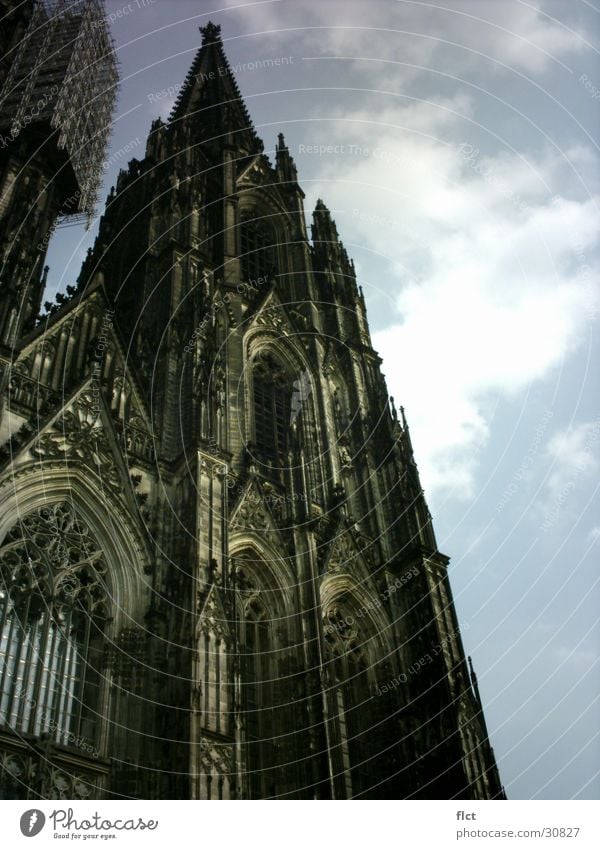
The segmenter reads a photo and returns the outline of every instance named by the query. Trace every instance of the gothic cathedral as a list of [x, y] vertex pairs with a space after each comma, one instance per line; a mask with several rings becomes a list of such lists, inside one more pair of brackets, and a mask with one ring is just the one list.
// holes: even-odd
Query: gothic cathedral
[[[296, 166], [281, 134], [271, 163], [247, 113], [214, 23], [202, 27], [202, 43], [168, 121], [153, 122], [142, 159], [132, 159], [110, 191], [96, 241], [76, 282], [40, 315], [47, 269], [42, 268], [49, 236], [60, 221], [92, 210], [117, 85], [112, 44], [97, 0], [58, 6], [60, 14], [40, 26], [45, 4], [31, 3], [3, 47], [0, 186], [0, 797], [23, 799], [147, 798], [196, 799], [485, 799], [505, 797], [487, 733], [475, 676], [465, 657], [447, 574], [448, 558], [438, 551], [403, 411], [397, 416], [371, 343], [363, 293], [328, 208], [318, 201], [308, 234]], [[52, 80], [56, 90], [41, 110], [34, 111]], [[97, 69], [80, 83], [80, 67]]]

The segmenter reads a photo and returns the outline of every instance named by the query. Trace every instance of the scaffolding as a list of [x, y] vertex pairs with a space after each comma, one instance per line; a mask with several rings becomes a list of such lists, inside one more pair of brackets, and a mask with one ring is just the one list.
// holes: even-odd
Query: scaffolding
[[9, 133], [8, 140], [16, 139], [26, 126], [38, 129], [48, 127], [48, 136], [55, 130], [57, 150], [66, 152], [77, 183], [78, 201], [71, 211], [85, 214], [89, 220], [94, 213], [103, 172], [102, 165], [111, 131], [111, 121], [117, 93], [118, 73], [113, 41], [109, 31], [103, 0], [41, 0], [36, 3], [28, 27], [0, 93], [0, 127]]

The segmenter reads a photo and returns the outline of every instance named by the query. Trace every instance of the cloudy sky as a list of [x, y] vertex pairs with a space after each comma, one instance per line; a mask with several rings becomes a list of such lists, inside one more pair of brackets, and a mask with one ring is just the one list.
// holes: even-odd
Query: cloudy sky
[[[254, 3], [196, 0], [110, 0], [106, 3], [120, 59], [122, 83], [110, 152], [144, 141], [153, 117], [166, 117], [175, 98], [158, 93], [181, 82], [201, 41], [197, 28], [210, 18], [221, 24], [226, 52], [267, 153], [272, 152], [278, 132], [283, 131], [298, 166], [308, 213], [322, 196], [355, 263], [367, 301], [375, 347], [383, 357], [390, 394], [406, 408], [424, 486], [435, 521], [440, 549], [452, 556], [451, 577], [466, 646], [478, 671], [492, 740], [509, 798], [599, 798], [600, 749], [598, 592], [600, 429], [598, 372], [599, 132], [600, 98], [600, 12], [589, 0], [446, 0], [440, 4], [410, 0], [270, 0]], [[49, 253], [52, 290], [73, 282], [94, 232], [72, 227], [58, 230]], [[286, 64], [264, 69], [242, 67], [259, 60], [287, 57]], [[104, 195], [115, 178], [117, 165], [107, 168]]]

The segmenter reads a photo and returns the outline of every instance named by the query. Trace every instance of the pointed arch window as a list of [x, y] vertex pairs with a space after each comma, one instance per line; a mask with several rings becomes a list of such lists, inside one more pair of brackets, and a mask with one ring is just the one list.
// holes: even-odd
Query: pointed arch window
[[273, 583], [267, 563], [254, 549], [248, 549], [235, 556], [234, 578], [239, 626], [236, 633], [241, 676], [241, 718], [244, 731], [242, 754], [246, 776], [246, 792], [250, 798], [273, 798], [285, 795], [299, 786], [300, 775], [306, 776], [302, 760], [310, 761], [310, 756], [306, 751], [302, 724], [304, 713], [298, 710], [299, 693], [291, 669], [294, 665], [290, 652], [283, 597]]
[[98, 738], [100, 675], [104, 628], [108, 617], [108, 594], [104, 556], [86, 524], [68, 502], [61, 502], [32, 511], [14, 525], [0, 547], [0, 724], [20, 733], [38, 736], [46, 734], [56, 743], [64, 746], [75, 745], [83, 755]]
[[327, 613], [324, 631], [330, 654], [334, 704], [334, 714], [337, 719], [337, 772], [343, 780], [346, 798], [354, 798], [367, 792], [371, 784], [376, 783], [369, 776], [369, 757], [368, 734], [372, 717], [371, 706], [371, 693], [368, 675], [369, 661], [366, 651], [360, 643], [358, 634], [349, 622], [355, 623], [355, 618], [346, 611], [335, 608]]
[[[253, 595], [244, 607], [244, 624], [241, 651], [243, 674], [243, 705], [246, 736], [246, 763], [249, 799], [262, 799], [277, 796], [276, 775], [276, 753], [274, 739], [274, 683], [272, 671], [274, 667], [273, 637], [271, 623], [266, 610], [259, 598]], [[247, 587], [252, 586], [247, 577], [240, 571], [240, 582]]]
[[245, 642], [244, 646], [246, 739], [248, 747], [249, 794], [252, 799], [264, 798], [268, 793], [268, 779], [267, 772], [270, 762], [270, 734], [268, 717], [270, 700], [269, 687], [268, 653], [270, 648], [269, 626], [264, 608], [255, 604], [248, 611], [245, 624]]
[[292, 389], [288, 375], [278, 361], [269, 354], [256, 358], [253, 369], [253, 396], [255, 443], [259, 454], [281, 466], [286, 462], [290, 442], [291, 402]]
[[270, 280], [275, 276], [277, 268], [277, 253], [274, 229], [264, 220], [247, 218], [241, 221], [240, 236], [240, 255], [242, 275], [245, 281], [256, 286], [263, 284]]

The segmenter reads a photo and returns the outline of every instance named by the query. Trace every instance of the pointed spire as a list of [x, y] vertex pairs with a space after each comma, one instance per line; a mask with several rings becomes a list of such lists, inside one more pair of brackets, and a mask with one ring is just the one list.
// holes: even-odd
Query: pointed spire
[[478, 685], [477, 678], [473, 665], [471, 656], [468, 656], [468, 661], [469, 669], [471, 680], [473, 684], [474, 689], [477, 693], [478, 689]]
[[169, 124], [173, 125], [187, 117], [195, 120], [200, 129], [215, 137], [231, 134], [232, 142], [252, 153], [262, 152], [263, 144], [256, 134], [250, 117], [242, 98], [232, 69], [224, 52], [220, 26], [209, 21], [206, 25], [199, 28], [202, 35], [202, 44], [195, 57], [169, 118]]
[[297, 170], [293, 159], [285, 142], [283, 133], [278, 133], [278, 143], [276, 149], [276, 163], [279, 176], [281, 181], [287, 183], [297, 183]]
[[[313, 245], [313, 262], [316, 271], [325, 273], [333, 287], [332, 293], [338, 302], [351, 309], [356, 310], [358, 295], [354, 265], [350, 263], [347, 252], [339, 237], [337, 226], [323, 200], [319, 198], [316, 203], [311, 230]], [[356, 338], [360, 338], [360, 327], [356, 324]]]
[[404, 454], [406, 460], [412, 462], [414, 465], [414, 455], [409, 427], [406, 419], [404, 407], [400, 406], [402, 432], [402, 445]]
[[321, 198], [318, 198], [316, 204], [313, 214], [313, 223], [312, 228], [313, 242], [328, 242], [339, 243], [339, 237], [336, 225], [329, 210], [326, 206]]

